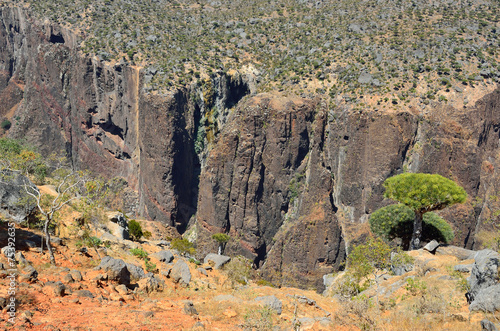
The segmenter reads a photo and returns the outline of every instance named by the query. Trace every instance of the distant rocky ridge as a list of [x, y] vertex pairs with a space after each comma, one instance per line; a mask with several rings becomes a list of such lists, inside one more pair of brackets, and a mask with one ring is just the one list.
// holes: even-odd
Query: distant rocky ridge
[[479, 100], [459, 109], [440, 103], [431, 103], [426, 114], [413, 108], [382, 111], [357, 111], [329, 105], [319, 98], [313, 100], [270, 93], [256, 95], [251, 75], [216, 72], [200, 86], [185, 87], [164, 95], [142, 89], [147, 71], [125, 63], [108, 64], [79, 52], [77, 37], [69, 30], [56, 24], [35, 21], [24, 9], [3, 6], [0, 10], [0, 101], [8, 100], [13, 105], [0, 113], [14, 123], [8, 133], [10, 137], [24, 138], [40, 147], [43, 154], [65, 151], [77, 168], [89, 168], [106, 175], [123, 177], [137, 193], [137, 201], [132, 209], [149, 218], [176, 227], [182, 234], [188, 229], [196, 241], [200, 254], [216, 251], [215, 242], [209, 238], [213, 233], [227, 231], [233, 237], [226, 247], [226, 255], [242, 254], [253, 259], [262, 269], [265, 276], [276, 284], [323, 289], [322, 276], [339, 268], [349, 246], [364, 235], [369, 214], [390, 202], [383, 200], [382, 183], [387, 177], [405, 171], [438, 173], [455, 180], [465, 188], [470, 197], [466, 204], [453, 207], [440, 213], [455, 229], [455, 244], [469, 248], [477, 246], [476, 234], [492, 228], [495, 212], [500, 210], [498, 160], [500, 117], [500, 92], [497, 88], [487, 95], [477, 95], [471, 90], [471, 100]]

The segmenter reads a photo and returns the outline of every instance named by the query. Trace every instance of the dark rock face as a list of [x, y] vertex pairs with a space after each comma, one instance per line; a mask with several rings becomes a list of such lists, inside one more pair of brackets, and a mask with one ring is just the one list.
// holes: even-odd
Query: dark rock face
[[[146, 76], [151, 75], [123, 62], [111, 66], [78, 51], [80, 36], [61, 27], [32, 20], [24, 9], [3, 6], [0, 10], [0, 118], [14, 116], [16, 122], [9, 131], [10, 137], [24, 137], [46, 154], [65, 151], [77, 169], [90, 168], [109, 177], [119, 176], [126, 179], [139, 198], [130, 211], [175, 227], [182, 232], [194, 224], [197, 237], [197, 250], [201, 257], [217, 251], [217, 244], [210, 235], [223, 231], [231, 235], [225, 251], [228, 255], [241, 254], [253, 260], [265, 277], [278, 285], [323, 289], [322, 276], [340, 268], [350, 246], [362, 241], [368, 230], [367, 220], [373, 211], [392, 202], [383, 199], [383, 183], [386, 178], [404, 171], [438, 173], [457, 182], [464, 187], [471, 198], [467, 203], [441, 211], [440, 215], [455, 228], [455, 245], [471, 249], [477, 246], [476, 234], [494, 227], [495, 211], [500, 210], [500, 180], [497, 169], [499, 163], [500, 93], [499, 89], [460, 110], [438, 104], [427, 113], [411, 109], [379, 111], [346, 111], [338, 108], [330, 109], [320, 101], [263, 94], [246, 99], [252, 88], [250, 78], [220, 74], [210, 77], [210, 100], [202, 100], [205, 91], [195, 86], [175, 91], [171, 94], [147, 93], [142, 87]], [[200, 127], [203, 118], [211, 124], [211, 129]], [[209, 109], [218, 109], [218, 118]], [[206, 132], [202, 140], [196, 135]]]
[[28, 216], [33, 212], [36, 207], [34, 201], [29, 202], [26, 200], [28, 196], [23, 187], [24, 183], [30, 183], [29, 179], [22, 175], [9, 171], [0, 172], [0, 215], [16, 222], [21, 222], [27, 219]]

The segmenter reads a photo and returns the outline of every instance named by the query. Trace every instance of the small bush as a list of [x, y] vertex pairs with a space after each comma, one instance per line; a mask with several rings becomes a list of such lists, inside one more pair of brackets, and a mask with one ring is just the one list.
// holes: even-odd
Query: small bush
[[135, 220], [131, 220], [128, 222], [129, 232], [134, 240], [139, 240], [143, 235], [143, 231], [141, 226], [140, 223]]
[[269, 308], [264, 307], [257, 309], [253, 310], [249, 310], [244, 316], [244, 320], [243, 329], [246, 330], [257, 330], [261, 331], [272, 330], [273, 326], [273, 321], [272, 317], [274, 312]]
[[407, 281], [407, 285], [406, 283], [405, 288], [412, 296], [415, 296], [419, 295], [421, 296], [425, 294], [427, 290], [427, 283], [417, 278], [408, 278]]
[[145, 267], [147, 272], [151, 272], [155, 273], [157, 272], [157, 268], [156, 264], [153, 263], [149, 261], [150, 260], [146, 258], [145, 263]]
[[3, 130], [7, 130], [11, 128], [11, 122], [8, 120], [3, 120], [0, 125], [0, 126]]
[[251, 275], [252, 266], [252, 262], [248, 259], [242, 256], [237, 256], [224, 266], [223, 268], [232, 284], [238, 283], [246, 286]]
[[148, 253], [142, 249], [140, 248], [134, 248], [130, 250], [131, 254], [139, 258], [144, 259], [148, 257]]
[[101, 239], [98, 238], [94, 236], [90, 236], [86, 238], [85, 241], [86, 246], [91, 247], [99, 247], [102, 243]]
[[196, 251], [193, 244], [186, 239], [182, 238], [176, 238], [178, 239], [173, 239], [171, 242], [171, 248], [176, 250], [182, 255], [188, 254], [191, 255], [195, 254]]

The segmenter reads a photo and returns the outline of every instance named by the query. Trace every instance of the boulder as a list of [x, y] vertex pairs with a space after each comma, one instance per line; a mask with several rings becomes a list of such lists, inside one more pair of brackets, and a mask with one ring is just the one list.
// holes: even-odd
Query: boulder
[[397, 256], [397, 253], [393, 252], [391, 252], [391, 270], [395, 276], [400, 276], [414, 269], [414, 264], [412, 263], [405, 264], [401, 264], [401, 262], [397, 263], [396, 262], [395, 260]]
[[157, 259], [161, 262], [170, 263], [174, 259], [174, 255], [169, 251], [165, 250], [163, 250], [159, 252], [151, 255], [155, 258]]
[[127, 269], [128, 269], [130, 273], [130, 277], [132, 281], [138, 281], [146, 276], [145, 272], [144, 271], [141, 267], [130, 263], [126, 263]]
[[440, 246], [435, 250], [435, 254], [440, 255], [449, 255], [454, 256], [460, 260], [464, 260], [471, 259], [473, 256], [475, 252], [474, 251], [455, 246], [449, 245], [451, 246]]
[[146, 293], [150, 293], [156, 291], [160, 291], [162, 290], [164, 286], [164, 282], [160, 279], [155, 276], [151, 273], [149, 273], [137, 283], [140, 290], [144, 291]]
[[454, 271], [457, 271], [465, 273], [471, 272], [472, 268], [473, 268], [473, 264], [465, 264], [461, 265], [455, 265], [454, 267]]
[[198, 315], [198, 313], [194, 306], [193, 302], [191, 301], [186, 301], [183, 310], [185, 314], [192, 315]]
[[474, 301], [470, 304], [469, 309], [471, 311], [482, 311], [486, 312], [495, 313], [496, 311], [500, 311], [500, 284], [488, 287], [480, 290], [476, 293], [474, 297]]
[[115, 223], [109, 222], [106, 227], [107, 227], [111, 235], [113, 235], [115, 237], [119, 240], [128, 240], [129, 238], [129, 233], [127, 229], [122, 227]]
[[94, 298], [94, 295], [88, 290], [78, 290], [74, 292], [71, 294], [78, 297], [80, 297]]
[[15, 248], [10, 246], [5, 246], [1, 248], [1, 251], [2, 255], [8, 258], [13, 258], [13, 256], [15, 253]]
[[432, 241], [428, 243], [428, 244], [423, 247], [423, 249], [429, 252], [434, 253], [435, 251], [439, 246], [440, 245], [436, 240], [432, 240]]
[[281, 314], [282, 310], [282, 303], [277, 297], [273, 296], [264, 296], [260, 297], [257, 297], [255, 300], [265, 307], [269, 308], [273, 310], [279, 315]]
[[61, 281], [55, 282], [50, 281], [46, 283], [45, 284], [42, 290], [44, 294], [48, 295], [49, 296], [54, 296], [59, 297], [64, 295], [65, 293], [66, 288], [62, 282]]
[[482, 330], [487, 331], [497, 331], [497, 329], [494, 324], [490, 321], [486, 319], [484, 319], [480, 322]]
[[108, 279], [117, 281], [121, 284], [125, 284], [126, 285], [130, 283], [130, 272], [126, 264], [123, 260], [119, 259], [115, 259], [109, 256], [105, 256], [101, 261], [97, 269], [104, 270], [108, 275]]
[[209, 264], [216, 269], [220, 269], [220, 268], [231, 260], [231, 258], [227, 256], [210, 253], [204, 258], [204, 262], [205, 264]]
[[34, 188], [34, 184], [26, 177], [13, 171], [4, 170], [0, 172], [0, 215], [17, 223], [20, 223], [26, 220], [29, 215], [33, 212], [37, 205], [32, 201], [29, 203], [25, 202], [27, 195], [23, 187], [24, 183], [27, 183]]
[[467, 279], [470, 289], [466, 295], [470, 304], [469, 310], [479, 310], [493, 312], [500, 309], [500, 300], [497, 299], [500, 297], [500, 288], [498, 271], [500, 267], [500, 254], [494, 251], [487, 249], [476, 252], [473, 257], [475, 261], [472, 267], [471, 274]]
[[81, 272], [77, 270], [70, 270], [70, 272], [69, 272], [74, 280], [78, 282], [82, 281], [83, 279]]
[[170, 277], [173, 278], [174, 281], [186, 286], [189, 285], [191, 278], [191, 274], [189, 268], [189, 267], [183, 260], [176, 262], [171, 271]]

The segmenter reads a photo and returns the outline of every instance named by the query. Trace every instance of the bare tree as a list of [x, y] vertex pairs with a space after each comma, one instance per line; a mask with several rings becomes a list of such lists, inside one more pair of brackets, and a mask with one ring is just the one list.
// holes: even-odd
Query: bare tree
[[[56, 262], [50, 241], [50, 233], [49, 228], [54, 219], [55, 213], [57, 212], [66, 205], [78, 198], [79, 192], [85, 181], [85, 178], [81, 172], [71, 171], [66, 170], [64, 175], [60, 176], [59, 181], [55, 189], [56, 194], [53, 198], [49, 196], [48, 201], [44, 201], [44, 197], [49, 195], [44, 195], [31, 181], [25, 180], [24, 185], [24, 189], [28, 195], [34, 199], [40, 212], [45, 218], [44, 226], [43, 230], [47, 248], [49, 252], [51, 264], [55, 265]], [[60, 172], [64, 169], [57, 169]], [[42, 251], [43, 249], [43, 239], [42, 241]]]

